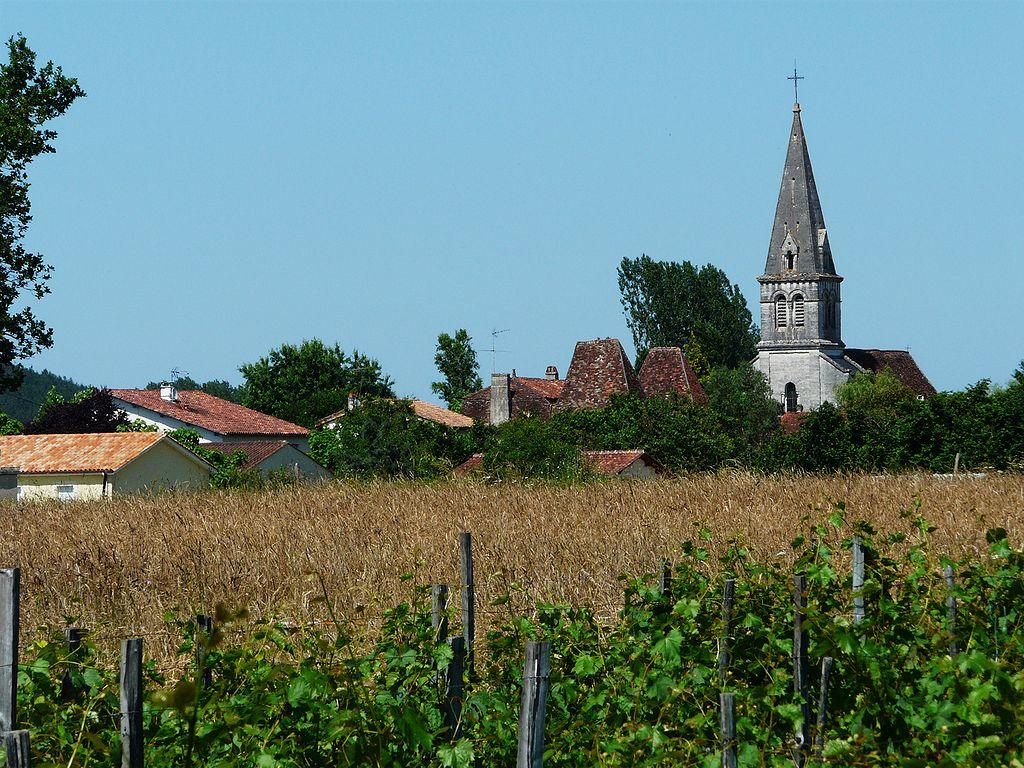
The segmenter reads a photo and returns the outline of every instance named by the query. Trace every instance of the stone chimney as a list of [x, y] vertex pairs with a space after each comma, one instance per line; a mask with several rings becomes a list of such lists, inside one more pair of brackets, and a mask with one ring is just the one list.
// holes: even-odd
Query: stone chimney
[[509, 420], [511, 413], [511, 404], [510, 375], [494, 373], [492, 377], [490, 389], [489, 420], [491, 424], [498, 425]]
[[164, 383], [160, 387], [160, 396], [162, 400], [170, 402], [178, 402], [178, 392], [174, 384]]
[[545, 378], [550, 381], [557, 381], [559, 377], [557, 367], [553, 365], [550, 365], [546, 367]]

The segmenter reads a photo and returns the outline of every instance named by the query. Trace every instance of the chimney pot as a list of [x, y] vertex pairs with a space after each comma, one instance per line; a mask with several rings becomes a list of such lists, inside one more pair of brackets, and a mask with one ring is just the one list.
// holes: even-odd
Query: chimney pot
[[178, 402], [178, 393], [176, 388], [173, 384], [163, 383], [160, 388], [160, 395], [161, 399], [170, 402]]
[[550, 381], [554, 381], [558, 380], [559, 376], [557, 367], [553, 365], [549, 365], [546, 369], [545, 375], [546, 379]]

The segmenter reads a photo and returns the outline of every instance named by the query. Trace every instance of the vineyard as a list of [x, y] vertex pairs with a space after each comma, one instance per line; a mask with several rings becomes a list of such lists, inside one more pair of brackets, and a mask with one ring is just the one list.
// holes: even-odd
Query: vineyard
[[[738, 511], [778, 503], [797, 487], [788, 480], [719, 479], [717, 498], [707, 477], [670, 484], [617, 484], [581, 489], [493, 489], [470, 486], [484, 500], [561, 502], [573, 521], [578, 507], [603, 510], [607, 529], [594, 531], [595, 547], [612, 550], [627, 543], [605, 534], [617, 526], [625, 531], [631, 505], [648, 510], [644, 568], [613, 561], [629, 574], [591, 591], [588, 599], [546, 599], [585, 590], [586, 566], [562, 571], [561, 580], [502, 576], [491, 527], [469, 539], [436, 520], [446, 554], [440, 567], [416, 554], [374, 601], [354, 601], [309, 561], [303, 575], [302, 612], [257, 610], [225, 591], [209, 617], [185, 602], [153, 624], [101, 623], [66, 632], [96, 605], [60, 620], [32, 621], [48, 611], [39, 573], [55, 566], [43, 548], [13, 565], [20, 566], [21, 646], [13, 676], [0, 658], [0, 721], [26, 731], [33, 765], [218, 766], [511, 766], [545, 766], [816, 765], [1020, 765], [1024, 740], [1024, 629], [1021, 624], [1024, 560], [1016, 515], [1022, 483], [1009, 477], [979, 481], [835, 478], [851, 503], [829, 502], [819, 479], [803, 478], [818, 499], [785, 520], [760, 520], [760, 539]], [[681, 534], [670, 547], [652, 532], [706, 492], [720, 504], [735, 504], [733, 526], [710, 526], [695, 512], [671, 531]], [[463, 486], [336, 489], [335, 499], [453, 501]], [[554, 526], [508, 518], [507, 527], [549, 553]], [[41, 510], [40, 526], [47, 516], [73, 515], [80, 523], [101, 512], [86, 505]], [[913, 491], [891, 518], [880, 500], [895, 489]], [[0, 655], [12, 622], [0, 589]], [[23, 758], [17, 738], [7, 738], [12, 765]], [[149, 504], [171, 506], [165, 498], [126, 508], [141, 517]], [[376, 555], [367, 552], [344, 563], [355, 570]], [[304, 497], [286, 493], [276, 501], [299, 502]], [[181, 498], [179, 511], [198, 501]], [[290, 554], [267, 549], [268, 559]]]

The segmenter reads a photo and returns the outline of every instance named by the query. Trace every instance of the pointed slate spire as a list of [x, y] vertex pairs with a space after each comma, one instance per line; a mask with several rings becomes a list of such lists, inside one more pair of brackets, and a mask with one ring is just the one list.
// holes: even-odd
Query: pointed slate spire
[[823, 215], [815, 184], [800, 115], [800, 104], [796, 103], [793, 109], [793, 121], [782, 181], [765, 269], [765, 276], [788, 276], [822, 274], [835, 274]]

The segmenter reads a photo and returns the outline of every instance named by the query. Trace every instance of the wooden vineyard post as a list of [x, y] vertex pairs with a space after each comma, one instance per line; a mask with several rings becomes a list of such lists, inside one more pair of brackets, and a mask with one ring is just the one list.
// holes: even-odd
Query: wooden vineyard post
[[809, 700], [808, 635], [805, 625], [807, 601], [806, 588], [806, 578], [804, 574], [795, 574], [794, 579], [793, 604], [794, 622], [793, 647], [793, 670], [794, 692], [798, 700], [801, 712], [801, 722], [796, 734], [796, 746], [794, 752], [794, 763], [800, 768], [805, 764], [809, 737], [810, 704]]
[[526, 645], [517, 756], [517, 768], [543, 768], [544, 724], [550, 672], [550, 657], [551, 645], [549, 641], [530, 641]]
[[475, 672], [474, 654], [475, 636], [475, 610], [474, 587], [474, 574], [472, 548], [472, 538], [470, 532], [461, 532], [459, 536], [460, 558], [460, 570], [462, 589], [462, 634], [466, 647], [466, 667], [471, 680]]
[[433, 636], [436, 643], [443, 643], [448, 639], [449, 622], [447, 613], [449, 589], [447, 584], [436, 584], [431, 586], [431, 612]]
[[959, 651], [957, 639], [957, 628], [958, 608], [956, 598], [954, 594], [955, 582], [955, 575], [953, 565], [946, 565], [944, 568], [944, 574], [947, 590], [947, 595], [946, 599], [948, 628], [951, 638], [949, 646], [949, 654], [956, 655]]
[[28, 730], [6, 731], [3, 736], [8, 768], [30, 768], [30, 739]]
[[859, 624], [865, 616], [865, 605], [863, 591], [865, 576], [865, 564], [861, 538], [854, 535], [852, 545], [852, 580], [853, 602], [853, 620], [855, 624]]
[[822, 659], [820, 689], [818, 707], [815, 740], [814, 738], [815, 753], [820, 754], [824, 747], [825, 733], [827, 722], [828, 693], [834, 662], [833, 657], [825, 657]]
[[120, 675], [120, 731], [122, 747], [121, 768], [143, 768], [143, 694], [142, 671], [143, 640], [139, 638], [122, 640]]
[[662, 598], [671, 603], [672, 595], [672, 563], [666, 559], [662, 561], [659, 579], [659, 593]]
[[729, 652], [731, 636], [732, 613], [735, 591], [735, 579], [728, 579], [724, 582], [722, 608], [722, 634], [720, 640], [718, 659], [719, 676], [721, 687], [725, 687], [730, 659]]
[[209, 687], [212, 683], [212, 671], [207, 664], [207, 657], [209, 653], [209, 645], [213, 636], [213, 617], [209, 615], [199, 614], [197, 617], [197, 657], [202, 673], [202, 683], [204, 688]]
[[734, 694], [722, 692], [720, 696], [720, 715], [721, 737], [721, 768], [737, 768], [737, 757], [735, 739], [735, 707]]
[[465, 661], [466, 651], [464, 639], [460, 636], [453, 636], [448, 640], [453, 652], [453, 656], [446, 669], [444, 677], [444, 695], [443, 718], [447, 737], [452, 741], [458, 740], [461, 735], [462, 709], [464, 694]]
[[80, 662], [81, 654], [82, 629], [78, 627], [69, 627], [64, 630], [65, 641], [67, 648], [67, 663], [69, 668], [63, 673], [61, 683], [61, 697], [64, 702], [74, 700], [78, 694], [70, 667]]
[[20, 568], [0, 569], [0, 732], [14, 731], [16, 722], [16, 715], [20, 620]]

